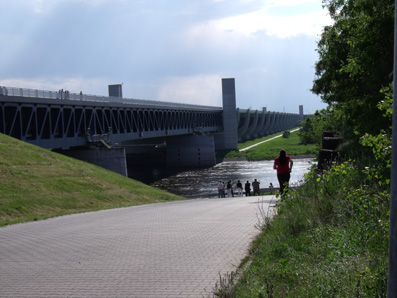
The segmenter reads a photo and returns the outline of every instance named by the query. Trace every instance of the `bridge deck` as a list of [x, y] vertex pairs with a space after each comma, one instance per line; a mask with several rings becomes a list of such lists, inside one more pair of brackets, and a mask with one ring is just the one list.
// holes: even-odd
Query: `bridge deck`
[[[163, 138], [172, 136], [199, 133], [212, 133], [222, 131], [222, 112], [220, 108], [181, 104], [114, 98], [87, 97], [83, 95], [68, 94], [66, 99], [64, 93], [23, 89], [8, 88], [2, 87], [0, 95], [0, 132], [45, 148], [57, 148], [68, 149], [72, 147], [83, 146], [96, 139], [104, 139], [112, 143], [121, 143], [126, 141], [141, 140], [151, 138]], [[76, 96], [82, 96], [81, 100]]]

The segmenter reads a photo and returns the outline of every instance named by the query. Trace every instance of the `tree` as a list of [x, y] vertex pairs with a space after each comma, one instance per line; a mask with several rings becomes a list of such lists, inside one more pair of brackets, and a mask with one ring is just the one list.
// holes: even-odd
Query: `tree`
[[381, 129], [389, 126], [388, 120], [382, 117], [382, 113], [376, 106], [384, 97], [380, 92], [382, 88], [388, 86], [393, 79], [392, 74], [393, 66], [394, 14], [394, 0], [323, 0], [324, 7], [327, 7], [330, 14], [334, 21], [333, 25], [325, 27], [320, 39], [317, 50], [319, 58], [315, 66], [315, 77], [312, 92], [321, 96], [322, 100], [332, 106], [337, 128], [347, 140], [352, 141], [352, 144], [358, 145], [360, 137], [366, 133], [377, 134]]
[[322, 140], [322, 135], [324, 131], [333, 131], [337, 130], [335, 123], [335, 119], [331, 105], [326, 108], [316, 112], [312, 117], [308, 117], [303, 121], [301, 123], [301, 128], [298, 133], [299, 138], [303, 144], [316, 144], [320, 145]]
[[282, 136], [284, 138], [289, 138], [290, 134], [290, 131], [284, 131], [284, 132]]

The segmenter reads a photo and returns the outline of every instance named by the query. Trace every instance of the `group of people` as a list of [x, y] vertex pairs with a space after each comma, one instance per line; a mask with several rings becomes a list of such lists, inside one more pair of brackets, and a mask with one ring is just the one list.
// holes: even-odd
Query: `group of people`
[[69, 95], [71, 93], [67, 90], [64, 91], [63, 89], [60, 89], [58, 92], [60, 99], [69, 99]]
[[[230, 197], [234, 197], [233, 184], [231, 180], [229, 180], [225, 185], [224, 181], [219, 181], [218, 186], [218, 198]], [[254, 196], [259, 194], [260, 186], [260, 182], [256, 179], [252, 182], [253, 194]], [[239, 179], [236, 184], [237, 194], [237, 196], [242, 197], [243, 195], [243, 186]], [[246, 196], [250, 196], [251, 194], [251, 182], [247, 181], [244, 186], [244, 188]]]
[[[252, 194], [253, 196], [258, 195], [260, 195], [260, 182], [255, 179], [254, 179], [253, 183], [252, 181], [253, 194]], [[251, 196], [251, 185], [247, 179], [247, 182], [245, 184], [245, 190], [246, 196]]]
[[[70, 92], [68, 90], [60, 89], [58, 92], [58, 98], [62, 99], [76, 99], [77, 97], [74, 95], [70, 98]], [[80, 100], [83, 100], [83, 93], [84, 92], [80, 91], [79, 96], [80, 96]]]
[[[273, 166], [273, 169], [277, 171], [277, 177], [280, 187], [280, 195], [284, 195], [288, 187], [290, 178], [290, 174], [292, 170], [293, 165], [293, 161], [289, 155], [287, 155], [285, 150], [281, 150], [278, 157], [275, 158]], [[230, 197], [234, 197], [233, 184], [230, 179], [226, 184], [222, 181], [219, 181], [218, 186], [218, 198]], [[248, 180], [244, 185], [245, 195], [247, 196], [251, 196], [251, 185], [252, 187], [252, 196], [260, 195], [260, 182], [255, 179], [251, 184]], [[237, 196], [242, 197], [243, 195], [243, 186], [239, 179], [236, 184]], [[269, 188], [273, 187], [271, 182]]]

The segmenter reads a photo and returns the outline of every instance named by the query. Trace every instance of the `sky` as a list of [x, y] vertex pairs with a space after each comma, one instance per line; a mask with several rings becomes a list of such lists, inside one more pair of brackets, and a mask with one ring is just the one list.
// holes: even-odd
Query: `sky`
[[310, 114], [327, 106], [319, 97], [310, 92], [315, 77], [314, 70], [315, 63], [318, 59], [317, 45], [324, 26], [332, 23], [326, 9], [322, 8], [322, 0], [0, 0], [0, 86], [56, 91], [62, 88], [71, 92], [107, 96], [109, 84], [123, 84], [123, 97], [222, 107], [222, 78], [235, 78], [236, 96], [236, 106], [241, 109], [261, 110], [264, 106], [269, 111], [299, 113], [299, 105], [303, 105], [305, 114]]

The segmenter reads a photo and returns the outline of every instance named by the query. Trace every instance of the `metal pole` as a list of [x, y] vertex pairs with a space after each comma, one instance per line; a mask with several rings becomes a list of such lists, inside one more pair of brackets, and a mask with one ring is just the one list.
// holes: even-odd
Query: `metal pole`
[[397, 0], [395, 2], [395, 10], [394, 55], [393, 78], [393, 112], [392, 135], [392, 159], [391, 182], [391, 191], [390, 214], [389, 246], [389, 266], [388, 277], [387, 298], [397, 298], [397, 104], [396, 100], [397, 94], [397, 78], [396, 80], [397, 63]]

